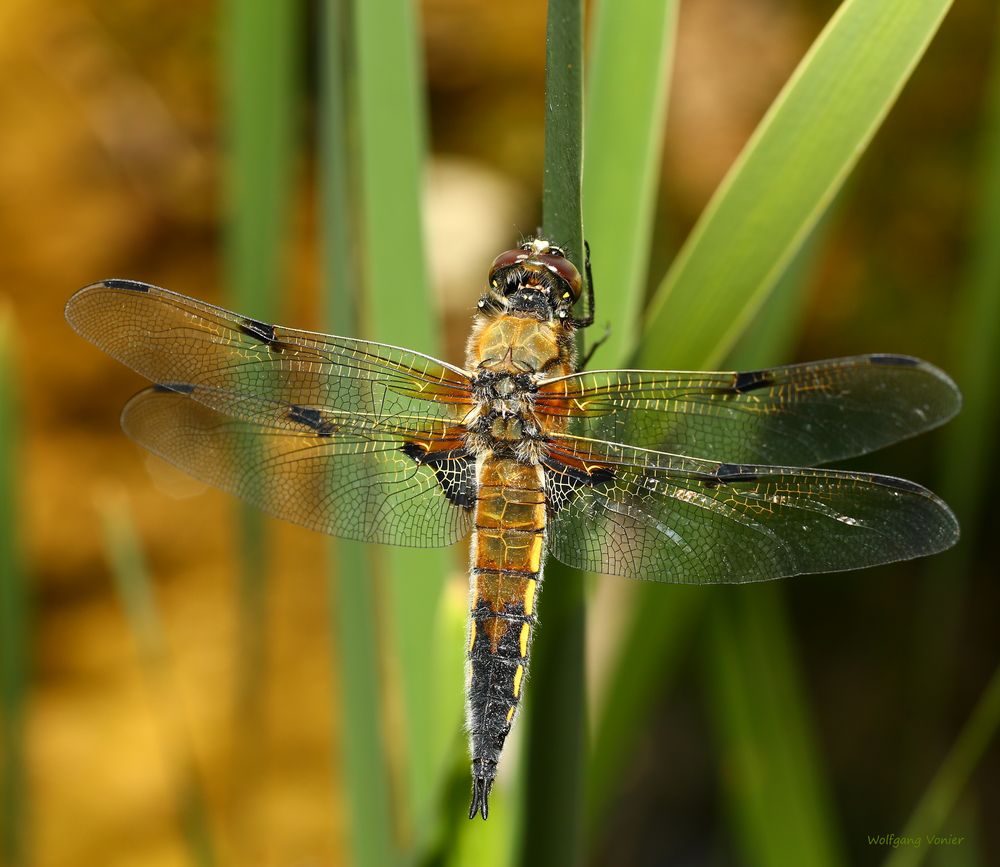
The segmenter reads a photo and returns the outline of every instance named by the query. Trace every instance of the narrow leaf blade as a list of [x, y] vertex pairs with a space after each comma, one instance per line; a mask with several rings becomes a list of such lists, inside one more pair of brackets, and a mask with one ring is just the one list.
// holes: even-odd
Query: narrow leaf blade
[[952, 0], [845, 0], [793, 74], [724, 180], [660, 286], [647, 313], [646, 336], [635, 356], [636, 367], [670, 367], [681, 369], [717, 366], [738, 338], [857, 161], [906, 82], [950, 6]]

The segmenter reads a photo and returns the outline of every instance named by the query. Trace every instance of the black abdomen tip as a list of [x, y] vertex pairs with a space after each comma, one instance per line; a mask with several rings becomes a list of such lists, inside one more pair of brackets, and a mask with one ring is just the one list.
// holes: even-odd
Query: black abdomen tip
[[473, 785], [472, 799], [469, 812], [469, 820], [474, 819], [478, 811], [484, 821], [488, 818], [489, 810], [488, 798], [495, 778], [496, 768], [496, 762], [478, 759], [474, 759], [472, 763]]

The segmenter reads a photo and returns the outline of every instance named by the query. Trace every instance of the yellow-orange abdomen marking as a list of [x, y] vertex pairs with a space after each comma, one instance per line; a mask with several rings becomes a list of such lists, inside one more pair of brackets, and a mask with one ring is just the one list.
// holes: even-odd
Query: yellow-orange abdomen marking
[[489, 456], [480, 460], [472, 558], [472, 584], [468, 655], [472, 672], [468, 696], [468, 716], [473, 745], [473, 758], [495, 762], [514, 718], [527, 668], [532, 627], [535, 621], [535, 598], [540, 577], [546, 515], [542, 471], [540, 466], [520, 463], [512, 459]]

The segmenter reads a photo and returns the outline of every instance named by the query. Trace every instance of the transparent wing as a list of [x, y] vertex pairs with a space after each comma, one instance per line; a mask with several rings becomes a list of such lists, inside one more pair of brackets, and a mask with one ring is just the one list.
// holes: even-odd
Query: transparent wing
[[952, 546], [958, 539], [958, 524], [945, 503], [929, 491], [913, 483], [890, 477], [852, 472], [719, 463], [632, 448], [609, 443], [600, 444], [555, 437], [546, 468], [546, 487], [552, 512], [548, 529], [549, 552], [564, 563], [581, 569], [658, 581], [695, 584], [736, 583], [767, 580], [789, 575], [855, 569], [932, 554]]
[[329, 534], [374, 543], [420, 547], [447, 546], [465, 537], [470, 529], [475, 463], [461, 451], [441, 452], [432, 460], [415, 460], [408, 451], [408, 444], [389, 434], [373, 430], [365, 434], [348, 430], [319, 434], [311, 423], [302, 422], [297, 432], [284, 425], [265, 425], [232, 418], [192, 399], [187, 395], [155, 387], [142, 391], [130, 400], [122, 414], [122, 427], [133, 440], [193, 476], [252, 503], [273, 516]]
[[[297, 430], [298, 416], [322, 416], [321, 421], [339, 430], [380, 431], [416, 437], [433, 437], [463, 418], [471, 407], [470, 380], [465, 372], [430, 357], [397, 347], [269, 325], [148, 284], [122, 280], [109, 280], [80, 289], [67, 303], [66, 318], [77, 332], [103, 350], [153, 382], [190, 394], [194, 399], [247, 421]], [[275, 417], [276, 407], [287, 407], [293, 417], [284, 421]]]
[[746, 372], [597, 371], [574, 374], [540, 383], [535, 409], [544, 416], [573, 418], [570, 429], [577, 436], [715, 460], [752, 463], [813, 465], [864, 454], [943, 423], [958, 411], [962, 399], [954, 383], [941, 371], [926, 362], [904, 356], [868, 355]]

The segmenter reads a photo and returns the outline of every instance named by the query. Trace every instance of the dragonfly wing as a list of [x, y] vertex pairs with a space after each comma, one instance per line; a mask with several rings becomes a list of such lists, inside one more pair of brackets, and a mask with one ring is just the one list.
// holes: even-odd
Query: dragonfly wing
[[928, 490], [902, 479], [860, 473], [711, 462], [606, 443], [586, 443], [556, 436], [546, 465], [546, 487], [550, 500], [549, 553], [569, 565], [586, 570], [666, 582], [697, 584], [754, 582], [798, 574], [855, 569], [932, 554], [952, 546], [958, 538], [958, 524], [945, 503]]
[[428, 453], [399, 437], [377, 429], [323, 429], [312, 416], [298, 422], [288, 420], [297, 412], [274, 413], [281, 423], [267, 424], [234, 418], [193, 399], [187, 394], [152, 386], [130, 399], [122, 414], [122, 427], [133, 440], [191, 475], [250, 502], [271, 515], [324, 533], [369, 542], [417, 547], [447, 546], [464, 538], [470, 530], [475, 478], [474, 461], [459, 448]]
[[938, 368], [912, 357], [885, 355], [868, 355], [746, 372], [713, 373], [629, 370], [581, 372], [540, 383], [536, 401], [536, 411], [551, 418], [570, 417], [570, 430], [580, 437], [618, 442], [649, 449], [731, 462], [810, 466], [864, 454], [942, 424], [958, 411], [962, 399], [954, 383]]
[[395, 433], [409, 428], [426, 430], [432, 419], [446, 426], [461, 420], [471, 408], [471, 385], [467, 373], [430, 357], [398, 347], [274, 326], [144, 283], [110, 279], [81, 289], [67, 302], [66, 317], [76, 331], [116, 359], [153, 382], [190, 393], [194, 399], [250, 422], [273, 425], [275, 407], [299, 408], [308, 415], [322, 411], [325, 421], [341, 427], [384, 428]]

